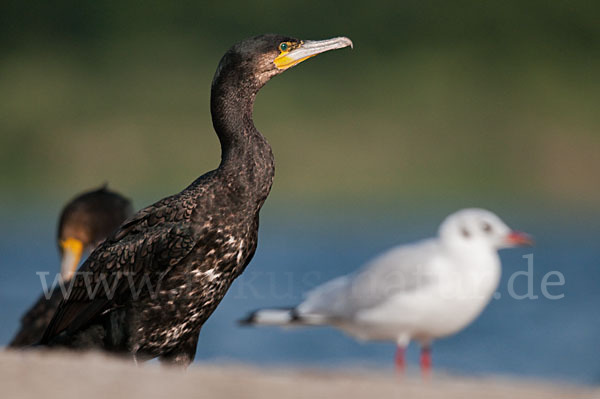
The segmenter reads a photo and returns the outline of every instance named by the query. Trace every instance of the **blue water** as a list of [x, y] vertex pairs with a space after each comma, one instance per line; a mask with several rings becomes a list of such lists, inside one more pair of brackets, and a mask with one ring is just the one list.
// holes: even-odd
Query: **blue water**
[[[475, 322], [459, 334], [434, 342], [433, 353], [435, 366], [453, 373], [474, 375], [490, 373], [598, 384], [600, 380], [599, 338], [600, 334], [600, 244], [600, 219], [587, 217], [569, 218], [564, 215], [536, 213], [521, 209], [500, 215], [513, 227], [532, 233], [537, 240], [534, 248], [501, 251], [504, 277], [499, 288], [500, 299], [494, 299]], [[199, 362], [241, 362], [261, 365], [393, 368], [393, 343], [360, 343], [331, 328], [305, 328], [284, 330], [272, 327], [255, 329], [238, 327], [235, 322], [249, 311], [266, 306], [285, 306], [297, 303], [305, 291], [336, 276], [353, 271], [375, 254], [392, 246], [432, 235], [444, 214], [419, 212], [408, 216], [366, 215], [359, 211], [340, 211], [317, 215], [310, 212], [272, 210], [267, 207], [263, 213], [258, 252], [246, 272], [236, 281], [219, 307], [203, 328], [197, 355]], [[41, 292], [38, 270], [57, 271], [58, 258], [54, 241], [55, 221], [53, 215], [35, 213], [3, 215], [0, 237], [0, 346], [8, 342], [17, 326], [19, 316]], [[522, 256], [533, 254], [533, 293], [538, 299], [515, 299], [510, 297], [507, 282], [512, 272], [527, 271], [527, 260]], [[540, 288], [544, 274], [558, 270], [564, 277], [565, 285], [549, 287], [550, 295], [564, 295], [563, 299], [548, 299], [543, 296]], [[527, 293], [528, 282], [525, 276], [515, 278], [515, 293]], [[408, 352], [409, 362], [416, 365], [419, 352], [413, 344]]]

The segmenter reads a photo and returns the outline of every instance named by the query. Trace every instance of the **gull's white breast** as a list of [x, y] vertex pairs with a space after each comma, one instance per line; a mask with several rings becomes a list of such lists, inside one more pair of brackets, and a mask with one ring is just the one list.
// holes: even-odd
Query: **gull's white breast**
[[467, 253], [449, 254], [442, 251], [427, 259], [422, 269], [424, 284], [414, 289], [394, 293], [376, 306], [359, 309], [351, 320], [341, 320], [338, 326], [350, 334], [362, 339], [387, 340], [401, 340], [414, 339], [425, 341], [452, 334], [464, 328], [479, 315], [491, 298], [498, 285], [500, 277], [500, 261], [496, 252], [482, 249], [471, 251]]

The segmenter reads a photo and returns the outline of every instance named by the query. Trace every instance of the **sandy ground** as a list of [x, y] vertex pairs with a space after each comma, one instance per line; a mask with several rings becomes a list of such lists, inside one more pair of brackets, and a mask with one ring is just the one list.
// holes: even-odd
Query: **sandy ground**
[[472, 379], [444, 376], [435, 376], [429, 381], [424, 381], [417, 377], [405, 377], [401, 379], [392, 374], [353, 371], [343, 372], [322, 372], [315, 370], [275, 370], [233, 365], [229, 366], [195, 365], [185, 371], [153, 364], [136, 367], [132, 363], [98, 354], [82, 354], [23, 352], [0, 351], [0, 395], [4, 398], [59, 398], [63, 399], [128, 398], [158, 398], [177, 399], [189, 397], [226, 398], [327, 398], [381, 398], [390, 397], [407, 399], [414, 398], [582, 398], [600, 398], [600, 388], [569, 386], [538, 382], [516, 381], [496, 378]]

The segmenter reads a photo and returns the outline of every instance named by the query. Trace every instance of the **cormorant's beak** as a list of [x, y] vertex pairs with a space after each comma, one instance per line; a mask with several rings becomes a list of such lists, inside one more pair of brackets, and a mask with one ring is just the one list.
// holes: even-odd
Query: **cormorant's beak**
[[351, 40], [346, 37], [338, 37], [330, 39], [317, 41], [311, 41], [309, 40], [300, 42], [300, 45], [288, 51], [282, 51], [280, 55], [273, 61], [277, 68], [281, 70], [284, 70], [298, 64], [303, 61], [316, 55], [327, 51], [344, 48], [350, 46], [352, 49], [353, 45]]
[[525, 233], [517, 231], [512, 231], [507, 235], [506, 239], [507, 245], [512, 246], [533, 246], [534, 242], [531, 236]]
[[59, 242], [63, 252], [61, 263], [61, 274], [62, 278], [66, 281], [72, 278], [76, 270], [82, 255], [83, 251], [83, 242], [73, 238], [69, 238]]

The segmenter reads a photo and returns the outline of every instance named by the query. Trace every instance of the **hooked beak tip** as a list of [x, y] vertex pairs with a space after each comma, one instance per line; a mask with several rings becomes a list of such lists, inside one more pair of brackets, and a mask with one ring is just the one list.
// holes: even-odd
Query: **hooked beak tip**
[[352, 40], [347, 37], [343, 36], [338, 38], [341, 43], [345, 44], [345, 47], [349, 47], [348, 46], [352, 49], [354, 48]]

